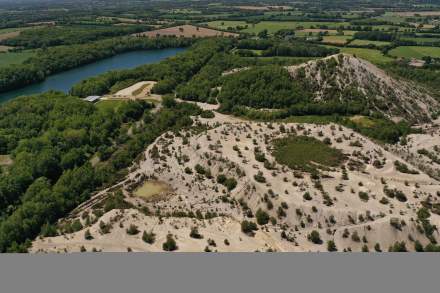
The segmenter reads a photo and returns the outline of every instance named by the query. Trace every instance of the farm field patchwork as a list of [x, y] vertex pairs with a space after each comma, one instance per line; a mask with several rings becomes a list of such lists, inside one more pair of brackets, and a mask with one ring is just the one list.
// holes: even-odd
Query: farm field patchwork
[[406, 41], [411, 41], [419, 43], [435, 43], [440, 42], [440, 36], [435, 38], [421, 37], [406, 37], [400, 39]]
[[150, 37], [165, 36], [190, 37], [211, 37], [218, 36], [233, 37], [237, 37], [238, 34], [220, 31], [206, 28], [202, 27], [198, 27], [190, 25], [183, 25], [179, 26], [161, 29], [146, 32], [137, 34], [134, 35], [139, 36], [145, 36]]
[[317, 28], [321, 26], [327, 26], [328, 29], [333, 29], [342, 26], [350, 25], [346, 22], [307, 22], [285, 21], [263, 21], [256, 24], [250, 24], [243, 21], [213, 21], [206, 24], [211, 27], [221, 29], [227, 29], [230, 27], [234, 28], [238, 26], [244, 27], [247, 25], [248, 27], [241, 31], [243, 32], [250, 33], [257, 33], [265, 29], [267, 29], [269, 33], [274, 33], [279, 30], [284, 29], [304, 29]]

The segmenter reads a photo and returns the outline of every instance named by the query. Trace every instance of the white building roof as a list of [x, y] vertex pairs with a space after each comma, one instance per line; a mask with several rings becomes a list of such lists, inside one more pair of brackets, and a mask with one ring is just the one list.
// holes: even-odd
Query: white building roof
[[100, 96], [89, 96], [83, 99], [84, 100], [90, 102], [94, 102], [100, 99], [102, 97]]

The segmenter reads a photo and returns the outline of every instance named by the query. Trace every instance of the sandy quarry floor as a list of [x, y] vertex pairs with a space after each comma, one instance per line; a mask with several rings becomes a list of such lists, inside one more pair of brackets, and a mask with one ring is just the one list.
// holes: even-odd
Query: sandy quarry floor
[[[422, 172], [415, 175], [397, 172], [394, 161], [404, 162], [397, 154], [398, 149], [388, 151], [383, 147], [349, 129], [336, 125], [288, 124], [248, 122], [217, 113], [214, 119], [196, 118], [196, 124], [206, 125], [206, 130], [201, 132], [183, 131], [179, 134], [165, 133], [144, 151], [144, 159], [138, 164], [133, 165], [128, 177], [110, 189], [99, 192], [88, 202], [77, 208], [65, 222], [79, 219], [85, 227], [86, 221], [84, 215], [88, 213], [91, 224], [77, 232], [34, 240], [32, 252], [73, 252], [82, 250], [121, 251], [163, 251], [162, 245], [169, 233], [175, 240], [179, 251], [327, 251], [326, 241], [333, 239], [339, 251], [347, 250], [360, 251], [364, 245], [372, 252], [377, 244], [385, 251], [397, 241], [404, 241], [408, 250], [413, 250], [415, 239], [425, 245], [429, 242], [425, 235], [419, 232], [416, 213], [424, 199], [439, 203], [440, 182]], [[333, 147], [342, 150], [347, 157], [345, 164], [348, 180], [343, 179], [341, 167], [321, 172], [322, 192], [308, 173], [292, 170], [277, 163], [271, 153], [273, 139], [295, 133], [299, 135], [307, 135], [322, 140], [326, 137], [330, 138]], [[167, 183], [170, 189], [169, 193], [155, 200], [146, 200], [132, 195], [137, 187], [152, 179]], [[126, 201], [132, 204], [132, 208], [111, 210], [103, 215], [91, 216], [110, 192], [122, 189]], [[241, 232], [242, 220], [256, 221], [254, 215], [258, 209], [265, 210], [277, 222], [259, 226], [253, 237]], [[219, 173], [236, 179], [237, 185], [231, 192], [215, 180]], [[436, 144], [427, 137], [410, 137], [408, 149], [415, 148], [420, 144], [426, 147]], [[384, 195], [384, 187], [401, 191], [409, 198], [405, 203]], [[274, 166], [271, 171], [255, 159], [254, 150], [257, 146]], [[312, 230], [318, 231], [323, 244], [314, 244], [306, 238]], [[145, 243], [142, 239], [143, 231], [156, 233], [156, 241], [152, 244]], [[211, 176], [197, 174], [196, 165], [209, 169]], [[203, 238], [197, 239], [190, 237], [191, 227], [196, 227]], [[432, 214], [429, 221], [433, 224], [440, 226], [440, 215]], [[125, 230], [135, 224], [140, 232], [130, 236]], [[266, 179], [266, 183], [258, 183], [254, 177], [259, 171]], [[100, 222], [111, 226], [110, 232], [104, 234], [100, 228]], [[324, 204], [323, 191], [331, 198], [332, 205]], [[360, 200], [359, 191], [369, 194], [369, 201]], [[383, 167], [377, 168], [372, 164], [376, 160], [382, 161]], [[93, 237], [92, 241], [84, 239], [86, 229]], [[311, 200], [306, 200], [303, 196], [307, 191], [311, 196]], [[406, 162], [410, 169], [419, 169], [413, 164]], [[440, 241], [439, 232], [434, 232], [434, 237]], [[381, 203], [382, 198], [388, 198], [388, 203]], [[199, 104], [207, 108], [213, 107], [205, 104]], [[279, 215], [279, 210], [283, 210], [285, 215]], [[399, 224], [397, 229], [390, 222]], [[281, 133], [281, 124], [286, 131]], [[269, 208], [269, 200], [273, 207]]]
[[133, 85], [118, 91], [114, 94], [103, 96], [100, 100], [114, 100], [123, 99], [127, 100], [144, 99], [149, 99], [154, 100], [161, 101], [161, 95], [152, 94], [151, 91], [154, 86], [157, 82], [155, 81], [142, 81], [134, 84]]

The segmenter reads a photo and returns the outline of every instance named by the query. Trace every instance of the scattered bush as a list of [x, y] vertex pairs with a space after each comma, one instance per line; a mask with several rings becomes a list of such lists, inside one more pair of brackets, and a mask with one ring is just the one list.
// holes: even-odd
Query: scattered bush
[[136, 235], [141, 231], [139, 231], [137, 226], [133, 224], [130, 224], [129, 228], [127, 230], [126, 228], [126, 233], [129, 235]]
[[256, 219], [258, 224], [260, 225], [264, 225], [268, 223], [270, 218], [268, 214], [264, 211], [260, 209], [258, 209], [256, 213]]
[[202, 239], [203, 237], [199, 232], [197, 227], [192, 227], [190, 233], [190, 237], [196, 239]]
[[149, 244], [153, 244], [155, 242], [156, 234], [151, 231], [149, 232], [144, 231], [142, 236], [142, 240], [147, 243]]
[[174, 239], [172, 234], [168, 234], [166, 238], [166, 242], [164, 242], [162, 246], [164, 251], [174, 251], [178, 249], [178, 247], [175, 240]]
[[310, 241], [315, 244], [322, 244], [322, 242], [319, 232], [315, 230], [313, 230], [307, 237], [309, 241]]
[[253, 236], [254, 235], [254, 231], [256, 231], [258, 230], [257, 225], [253, 222], [245, 220], [241, 222], [241, 228], [242, 232], [249, 236]]
[[338, 250], [334, 241], [333, 240], [329, 240], [327, 243], [327, 249], [329, 252], [333, 252], [338, 251]]

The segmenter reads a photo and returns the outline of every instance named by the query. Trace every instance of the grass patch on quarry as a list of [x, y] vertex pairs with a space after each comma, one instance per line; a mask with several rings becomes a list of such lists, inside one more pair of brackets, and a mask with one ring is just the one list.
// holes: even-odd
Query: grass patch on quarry
[[148, 199], [152, 198], [153, 197], [165, 193], [163, 192], [168, 192], [170, 189], [168, 185], [162, 182], [156, 181], [147, 181], [144, 183], [138, 188], [134, 191], [134, 195], [141, 198]]
[[351, 116], [350, 121], [351, 121], [355, 123], [361, 127], [371, 127], [369, 128], [376, 126], [376, 122], [372, 119], [368, 117], [359, 115], [357, 115], [352, 117]]
[[103, 100], [99, 101], [96, 105], [97, 108], [103, 111], [107, 111], [110, 110], [114, 111], [118, 109], [122, 104], [127, 102], [127, 100], [122, 100]]
[[331, 167], [338, 167], [344, 160], [344, 156], [342, 152], [312, 137], [302, 136], [290, 136], [285, 138], [277, 139], [273, 142], [274, 149], [273, 154], [278, 163], [286, 165], [291, 168], [311, 172], [322, 166]]

